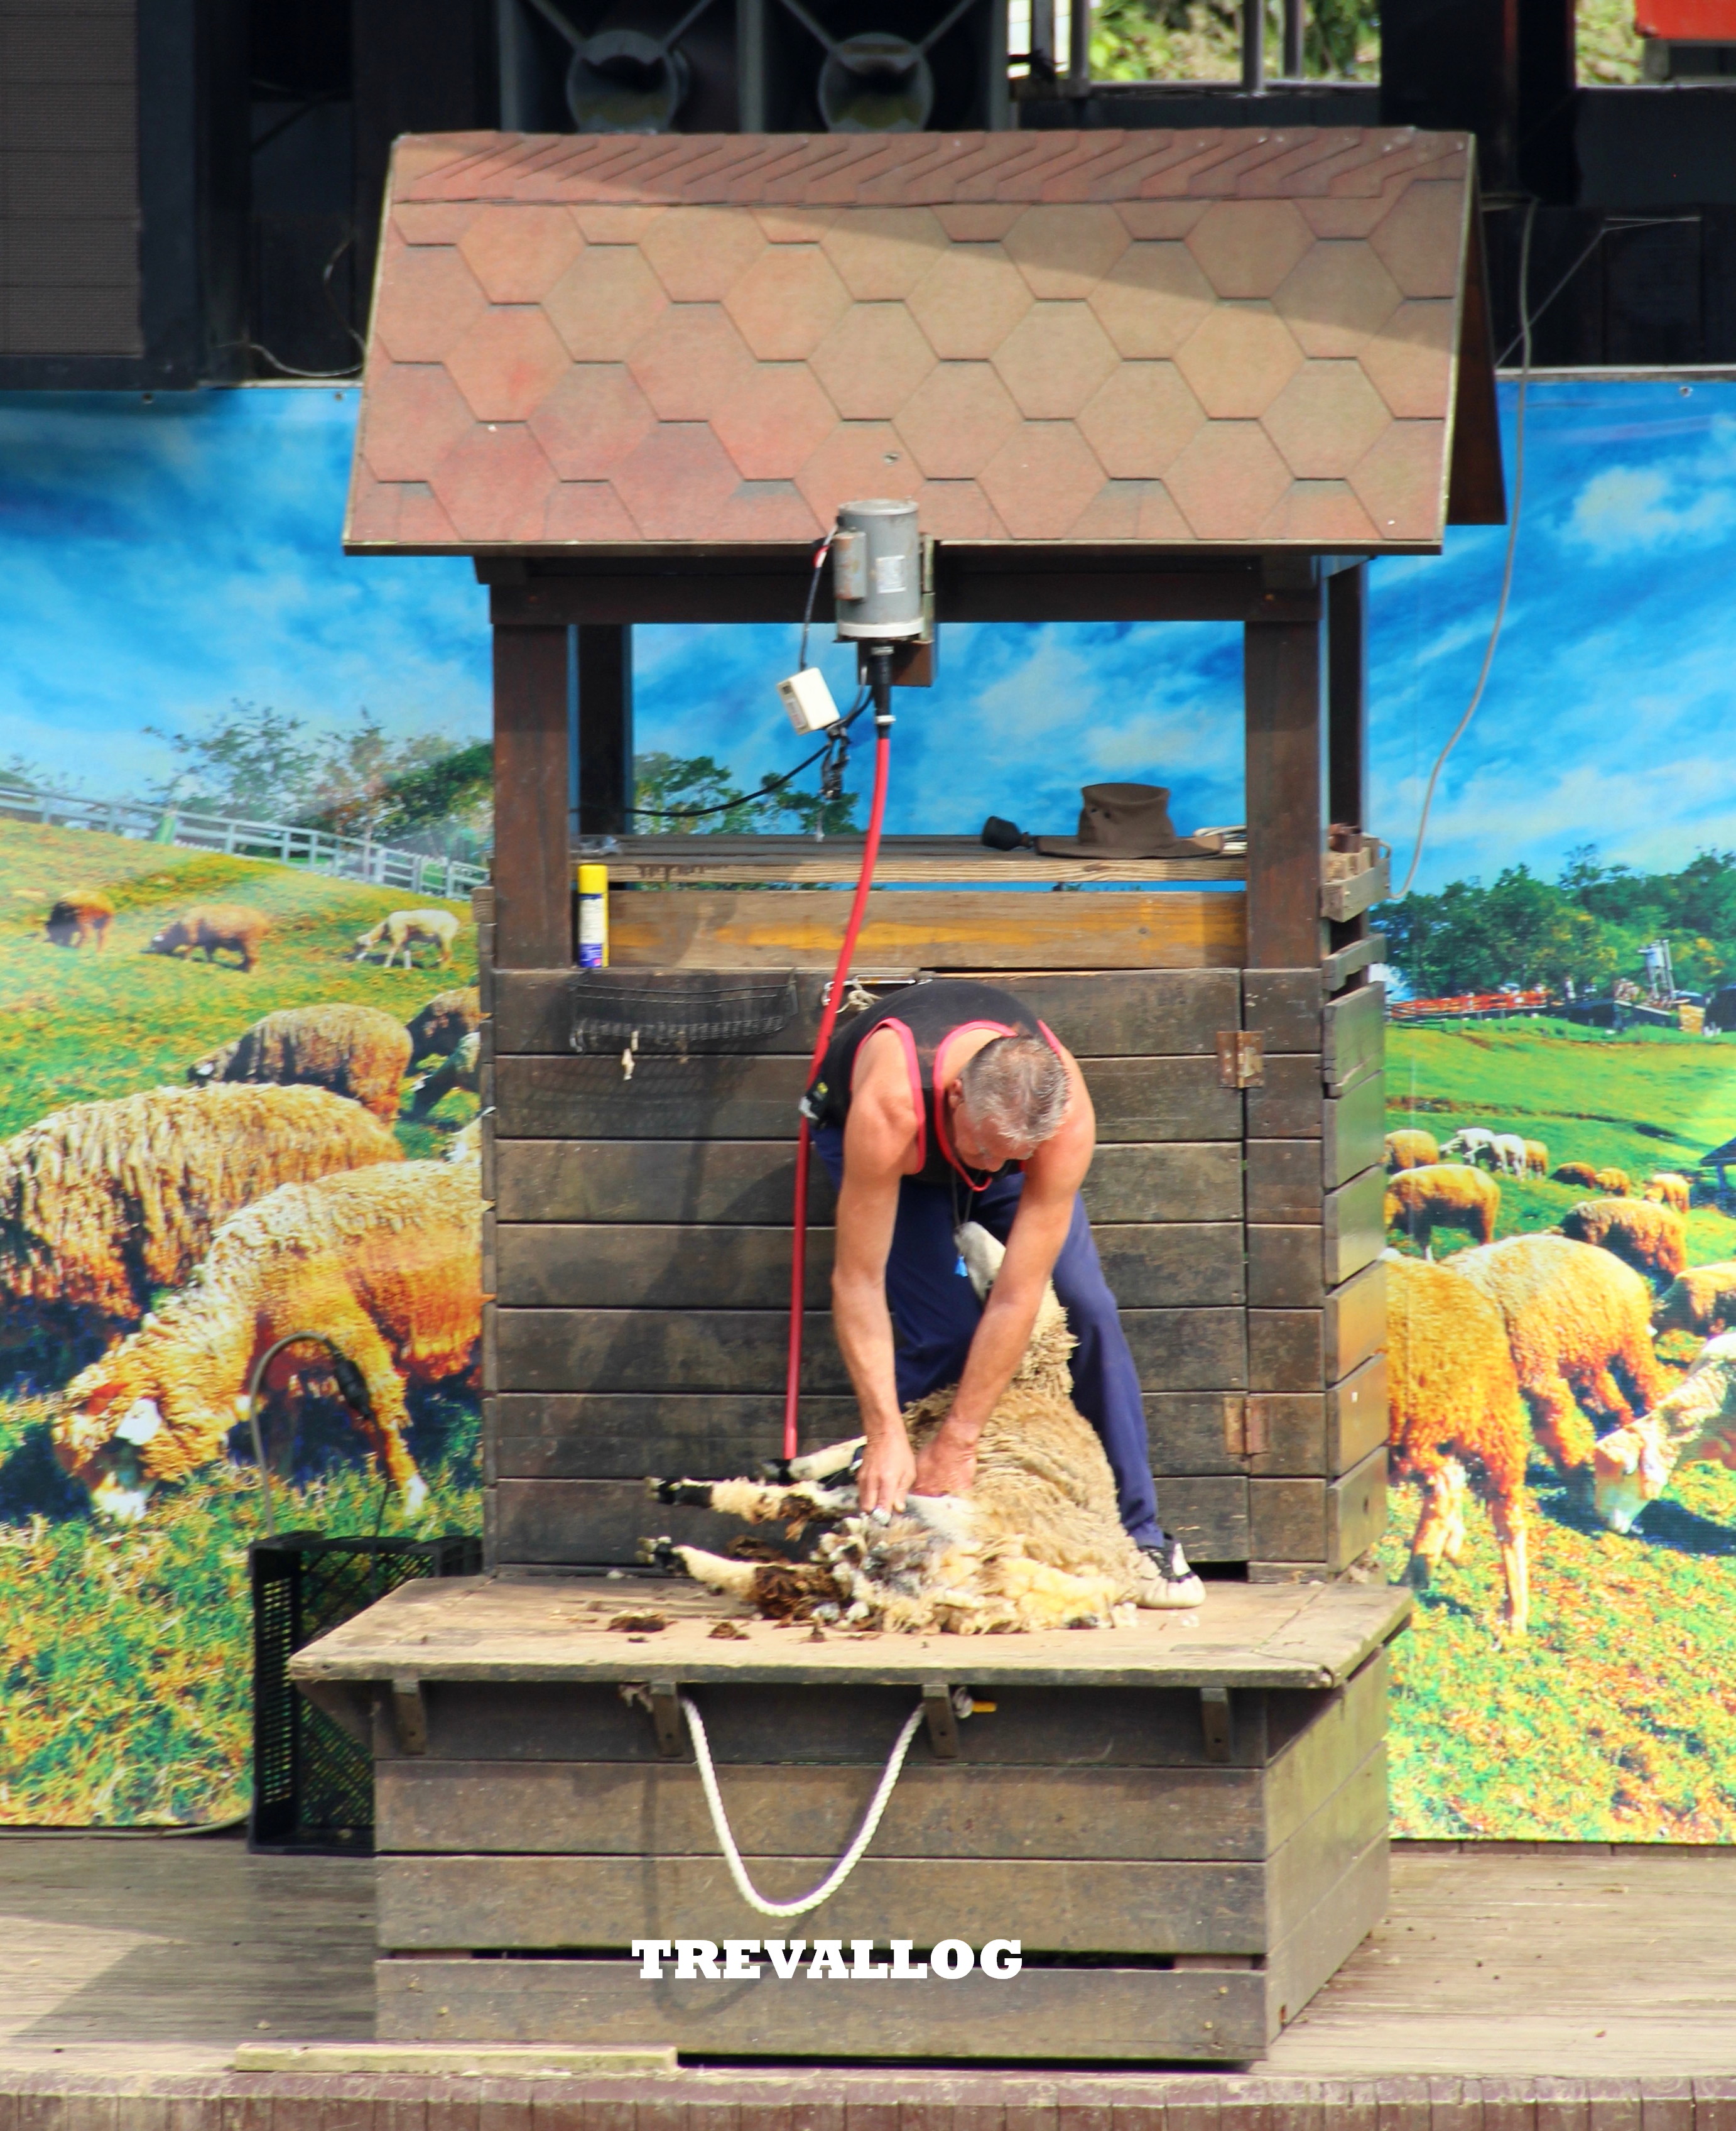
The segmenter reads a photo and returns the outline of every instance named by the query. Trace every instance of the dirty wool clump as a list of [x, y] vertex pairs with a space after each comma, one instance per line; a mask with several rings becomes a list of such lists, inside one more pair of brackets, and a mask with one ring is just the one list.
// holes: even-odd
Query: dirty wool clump
[[[1097, 1434], [1073, 1404], [1069, 1358], [1075, 1343], [1052, 1289], [1045, 1294], [1024, 1360], [986, 1423], [978, 1448], [977, 1476], [969, 1496], [909, 1497], [906, 1511], [883, 1518], [861, 1513], [849, 1473], [857, 1443], [843, 1444], [791, 1463], [791, 1481], [653, 1483], [660, 1499], [703, 1506], [757, 1524], [782, 1522], [794, 1538], [815, 1525], [824, 1528], [811, 1560], [736, 1559], [665, 1540], [646, 1543], [649, 1555], [773, 1619], [836, 1623], [857, 1630], [973, 1634], [1130, 1625], [1145, 1563], [1120, 1523], [1114, 1480]], [[1004, 1252], [995, 1238], [973, 1223], [961, 1231], [960, 1245], [980, 1292], [987, 1291]], [[953, 1386], [911, 1404], [904, 1416], [919, 1453], [941, 1425], [956, 1391]]]

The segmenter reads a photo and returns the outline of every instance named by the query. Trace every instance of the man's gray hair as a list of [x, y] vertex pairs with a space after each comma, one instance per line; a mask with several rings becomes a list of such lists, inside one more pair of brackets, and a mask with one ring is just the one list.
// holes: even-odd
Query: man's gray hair
[[994, 1038], [973, 1056], [959, 1074], [960, 1100], [973, 1126], [989, 1128], [1012, 1144], [1035, 1146], [1049, 1139], [1060, 1126], [1069, 1104], [1069, 1086], [1065, 1067], [1053, 1049], [1040, 1037], [1021, 1035]]

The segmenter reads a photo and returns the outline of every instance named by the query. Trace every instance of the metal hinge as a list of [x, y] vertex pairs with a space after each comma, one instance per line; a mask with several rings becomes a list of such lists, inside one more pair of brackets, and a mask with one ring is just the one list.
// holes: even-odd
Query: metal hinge
[[1241, 1395], [1227, 1395], [1224, 1400], [1224, 1439], [1227, 1453], [1238, 1458], [1263, 1454], [1269, 1447], [1265, 1410]]
[[1257, 1031], [1222, 1031], [1217, 1032], [1216, 1042], [1221, 1085], [1235, 1089], [1264, 1085], [1263, 1033]]

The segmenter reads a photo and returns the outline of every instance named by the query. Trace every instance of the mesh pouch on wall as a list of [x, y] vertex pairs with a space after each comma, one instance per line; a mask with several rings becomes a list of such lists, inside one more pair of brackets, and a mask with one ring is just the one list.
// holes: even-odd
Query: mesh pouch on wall
[[671, 1056], [746, 1051], [783, 1029], [799, 1010], [798, 979], [795, 971], [734, 974], [598, 970], [581, 972], [569, 979], [572, 1005], [571, 1044], [576, 1052], [615, 1056], [629, 1053]]

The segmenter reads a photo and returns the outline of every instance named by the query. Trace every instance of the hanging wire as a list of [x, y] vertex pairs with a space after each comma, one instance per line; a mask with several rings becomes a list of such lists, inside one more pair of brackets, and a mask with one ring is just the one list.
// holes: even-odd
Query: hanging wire
[[791, 770], [766, 783], [755, 791], [701, 807], [637, 807], [626, 810], [634, 816], [659, 819], [695, 819], [729, 812], [782, 790], [815, 763], [821, 760], [834, 747], [835, 739], [847, 734], [849, 727], [868, 706], [868, 690], [863, 688], [848, 713], [827, 730], [827, 740]]
[[1437, 783], [1447, 760], [1469, 725], [1481, 701], [1489, 680], [1510, 597], [1523, 495], [1526, 410], [1533, 353], [1533, 320], [1528, 301], [1528, 273], [1531, 245], [1538, 203], [1534, 198], [1527, 203], [1520, 247], [1518, 296], [1523, 354], [1516, 411], [1514, 495], [1500, 590], [1492, 626], [1475, 687], [1466, 710], [1436, 759], [1427, 783], [1411, 863], [1395, 899], [1402, 900], [1410, 893], [1419, 865]]

